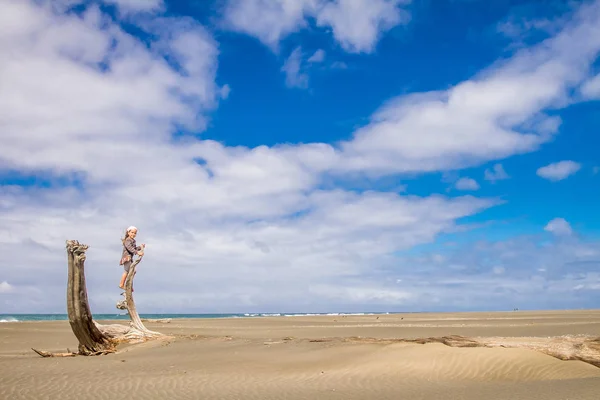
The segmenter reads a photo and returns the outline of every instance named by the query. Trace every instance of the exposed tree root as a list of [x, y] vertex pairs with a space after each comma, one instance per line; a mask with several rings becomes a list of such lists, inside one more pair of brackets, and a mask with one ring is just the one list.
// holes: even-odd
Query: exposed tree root
[[78, 355], [78, 353], [69, 352], [61, 353], [55, 353], [39, 350], [32, 348], [32, 350], [42, 357], [74, 357]]
[[94, 322], [95, 324], [102, 333], [117, 343], [140, 343], [148, 340], [166, 336], [161, 333], [155, 332], [148, 330], [140, 330], [130, 324], [129, 326], [118, 324], [102, 325], [95, 321]]
[[81, 354], [77, 352], [72, 352], [68, 351], [63, 353], [56, 353], [45, 351], [39, 350], [32, 348], [32, 350], [42, 357], [46, 358], [49, 357], [74, 357], [80, 355], [92, 356], [101, 355], [111, 354], [115, 352], [115, 350], [106, 350], [93, 353]]

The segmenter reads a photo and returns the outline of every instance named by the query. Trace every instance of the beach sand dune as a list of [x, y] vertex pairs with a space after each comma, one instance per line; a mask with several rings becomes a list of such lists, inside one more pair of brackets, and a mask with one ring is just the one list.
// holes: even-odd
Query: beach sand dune
[[[148, 323], [148, 328], [172, 335], [169, 339], [119, 347], [118, 353], [100, 357], [40, 358], [29, 347], [55, 351], [75, 349], [77, 344], [67, 321], [8, 323], [0, 324], [0, 399], [363, 399], [597, 399], [600, 388], [600, 368], [579, 360], [564, 361], [543, 352], [551, 342], [553, 348], [563, 342], [577, 342], [592, 338], [600, 332], [600, 311], [568, 311], [560, 312], [366, 315], [362, 316], [339, 316], [174, 320], [169, 323]], [[469, 347], [453, 347], [430, 340], [443, 336], [454, 338], [449, 344]], [[510, 348], [479, 346], [503, 343]]]

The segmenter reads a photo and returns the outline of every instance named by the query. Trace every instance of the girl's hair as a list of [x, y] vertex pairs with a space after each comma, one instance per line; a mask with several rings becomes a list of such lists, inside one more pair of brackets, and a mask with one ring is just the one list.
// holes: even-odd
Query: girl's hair
[[135, 229], [137, 230], [138, 229], [133, 226], [131, 226], [125, 230], [124, 236], [121, 240], [123, 244], [126, 239], [127, 239], [129, 231]]
[[127, 238], [128, 236], [128, 232], [130, 231], [126, 230], [124, 234], [124, 236], [121, 240], [123, 244], [124, 242]]

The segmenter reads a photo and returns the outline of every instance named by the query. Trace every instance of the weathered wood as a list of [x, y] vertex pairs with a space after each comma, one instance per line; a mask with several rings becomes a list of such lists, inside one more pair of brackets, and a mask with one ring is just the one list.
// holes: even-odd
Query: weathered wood
[[139, 256], [132, 264], [127, 275], [125, 283], [125, 302], [127, 310], [131, 320], [132, 327], [139, 331], [143, 333], [143, 335], [149, 337], [163, 335], [161, 334], [147, 329], [141, 320], [137, 311], [135, 303], [133, 296], [133, 281], [136, 273], [136, 269], [137, 265], [142, 261], [143, 256]]
[[79, 355], [76, 353], [71, 352], [63, 353], [53, 353], [45, 351], [38, 350], [34, 348], [32, 348], [32, 350], [42, 357], [73, 357]]
[[170, 318], [152, 319], [146, 319], [142, 318], [141, 321], [144, 322], [162, 323], [170, 323], [172, 319]]
[[[39, 350], [33, 348], [31, 349], [42, 357], [46, 358], [51, 357], [74, 357], [80, 355], [79, 353], [76, 353], [68, 351], [63, 353], [55, 353]], [[113, 353], [117, 350], [107, 350], [102, 352], [86, 354], [87, 355], [104, 355]]]
[[90, 310], [87, 293], [84, 264], [86, 259], [86, 252], [89, 246], [82, 244], [75, 240], [69, 240], [66, 242], [69, 270], [68, 274], [67, 295], [67, 308], [70, 324], [73, 331], [79, 342], [79, 354], [84, 355], [89, 355], [103, 353], [114, 349], [114, 343], [96, 327]]
[[148, 330], [141, 321], [136, 309], [132, 294], [133, 278], [135, 274], [135, 268], [141, 260], [141, 256], [132, 264], [126, 282], [126, 307], [132, 320], [129, 326], [116, 324], [112, 325], [102, 325], [94, 321], [89, 305], [86, 286], [84, 265], [86, 258], [86, 252], [89, 246], [82, 244], [75, 240], [66, 240], [68, 268], [67, 293], [67, 308], [70, 326], [79, 343], [77, 352], [55, 353], [39, 350], [32, 348], [32, 350], [42, 357], [72, 357], [78, 355], [92, 356], [109, 354], [116, 352], [116, 345], [122, 342], [135, 343], [147, 340], [151, 338], [166, 337], [160, 333]]

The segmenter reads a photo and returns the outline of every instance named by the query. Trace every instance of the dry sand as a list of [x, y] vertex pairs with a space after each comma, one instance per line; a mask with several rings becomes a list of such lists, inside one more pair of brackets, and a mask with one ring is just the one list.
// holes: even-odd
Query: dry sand
[[[95, 357], [41, 358], [30, 347], [51, 351], [75, 350], [78, 345], [67, 321], [0, 323], [0, 399], [313, 399], [507, 399], [580, 400], [600, 398], [600, 367], [591, 364], [600, 359], [600, 343], [593, 339], [600, 337], [600, 311], [410, 314], [347, 316], [290, 317], [174, 320], [169, 323], [147, 322], [147, 328], [172, 335], [170, 339], [121, 346], [116, 354]], [[575, 360], [564, 361], [558, 358], [582, 358], [590, 362]], [[449, 346], [435, 341], [444, 340]]]

